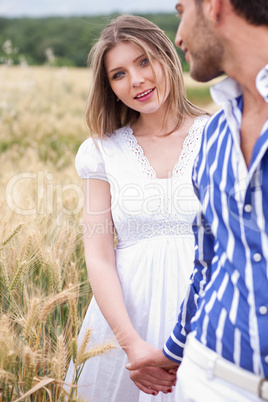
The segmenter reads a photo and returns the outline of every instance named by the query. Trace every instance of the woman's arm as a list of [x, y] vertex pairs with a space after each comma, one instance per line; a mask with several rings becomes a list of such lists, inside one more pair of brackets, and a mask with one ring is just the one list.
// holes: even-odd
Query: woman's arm
[[[88, 273], [88, 277], [96, 300], [102, 313], [115, 335], [120, 345], [127, 354], [130, 362], [155, 350], [152, 346], [143, 341], [134, 329], [125, 306], [121, 286], [117, 272], [115, 259], [114, 246], [114, 230], [111, 212], [111, 202], [110, 187], [108, 182], [102, 180], [92, 179], [84, 179], [84, 195], [85, 199], [83, 215], [85, 255]], [[131, 373], [131, 377], [138, 387], [147, 393], [153, 394], [159, 391], [166, 392], [171, 388], [175, 380], [175, 376], [162, 369], [154, 368], [147, 368]]]
[[115, 261], [114, 244], [114, 230], [111, 213], [111, 204], [110, 187], [108, 183], [104, 181], [95, 179], [86, 179], [84, 182], [84, 189], [85, 201], [83, 214], [85, 255], [89, 281], [91, 285], [95, 298], [104, 316], [114, 333], [121, 347], [125, 350], [126, 342], [131, 342], [131, 338], [136, 335], [126, 310], [123, 298], [121, 287], [117, 273]]

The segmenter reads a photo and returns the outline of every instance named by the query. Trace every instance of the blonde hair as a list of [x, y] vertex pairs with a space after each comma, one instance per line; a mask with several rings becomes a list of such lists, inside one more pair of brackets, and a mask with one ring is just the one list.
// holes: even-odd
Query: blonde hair
[[[123, 15], [112, 21], [108, 25], [102, 32], [98, 41], [93, 47], [88, 56], [89, 65], [92, 70], [91, 82], [86, 111], [86, 120], [90, 130], [91, 135], [96, 135], [101, 138], [104, 135], [109, 135], [117, 129], [134, 122], [138, 119], [139, 113], [119, 101], [110, 86], [104, 63], [104, 59], [107, 52], [112, 49], [120, 42], [130, 42], [141, 48], [148, 58], [154, 74], [153, 61], [152, 57], [157, 60], [161, 65], [165, 73], [166, 81], [169, 80], [170, 86], [170, 93], [168, 97], [168, 103], [167, 111], [173, 110], [178, 118], [178, 127], [185, 115], [197, 116], [205, 113], [205, 112], [187, 100], [180, 60], [172, 43], [162, 30], [150, 21], [142, 17], [127, 15]], [[148, 46], [150, 51], [145, 48], [144, 43]]]

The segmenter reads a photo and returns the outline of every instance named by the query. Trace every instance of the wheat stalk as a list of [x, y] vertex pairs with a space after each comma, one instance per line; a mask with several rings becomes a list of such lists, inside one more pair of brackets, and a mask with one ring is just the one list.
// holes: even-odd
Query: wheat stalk
[[45, 263], [44, 265], [44, 269], [47, 274], [48, 284], [48, 292], [51, 293], [53, 292], [54, 278], [54, 273], [52, 267], [53, 266], [49, 263]]
[[64, 225], [63, 225], [57, 240], [55, 244], [54, 251], [54, 255], [58, 258], [62, 257], [62, 251], [63, 245], [67, 236], [67, 226], [65, 222]]
[[9, 293], [10, 281], [9, 276], [7, 270], [6, 264], [3, 260], [0, 264], [0, 271], [1, 279], [1, 283], [6, 291]]
[[68, 267], [68, 278], [70, 283], [77, 283], [79, 282], [78, 275], [78, 269], [75, 263], [73, 262], [72, 261]]
[[35, 231], [34, 231], [31, 236], [32, 240], [32, 243], [35, 249], [35, 253], [37, 254], [39, 262], [43, 265], [45, 265], [47, 261], [48, 257], [47, 258], [48, 252], [48, 251], [45, 246], [42, 246], [40, 239], [40, 234]]
[[29, 255], [32, 244], [32, 233], [28, 233], [30, 234], [27, 234], [21, 246], [21, 248], [19, 254], [21, 260], [25, 260], [28, 256]]
[[71, 297], [70, 298], [71, 294], [68, 299], [70, 315], [71, 320], [72, 324], [72, 333], [73, 337], [77, 337], [78, 331], [78, 322], [77, 303], [77, 297], [75, 298]]
[[74, 228], [70, 228], [69, 230], [68, 237], [68, 243], [64, 250], [64, 254], [62, 258], [62, 264], [69, 264], [70, 262], [71, 257], [75, 249], [76, 234]]
[[0, 321], [0, 368], [1, 368], [8, 371], [12, 366], [13, 365], [16, 358], [16, 352], [17, 352], [16, 348], [14, 332], [10, 322], [10, 318], [5, 314], [3, 314]]
[[52, 273], [53, 271], [54, 284], [57, 291], [57, 292], [61, 292], [62, 290], [62, 283], [63, 285], [62, 276], [62, 268], [61, 263], [57, 258], [50, 266], [51, 268]]
[[11, 244], [7, 246], [8, 264], [8, 269], [10, 276], [14, 275], [15, 271], [16, 272], [18, 264], [18, 259], [17, 261], [16, 254], [14, 244]]

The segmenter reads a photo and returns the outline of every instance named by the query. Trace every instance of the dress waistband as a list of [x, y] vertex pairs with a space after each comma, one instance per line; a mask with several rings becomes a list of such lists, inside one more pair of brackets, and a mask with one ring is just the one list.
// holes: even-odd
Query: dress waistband
[[174, 222], [170, 223], [164, 222], [150, 222], [138, 225], [125, 225], [121, 228], [117, 228], [116, 232], [117, 236], [118, 248], [122, 248], [130, 246], [135, 244], [140, 241], [154, 239], [158, 238], [175, 237], [193, 237], [192, 224], [187, 222]]

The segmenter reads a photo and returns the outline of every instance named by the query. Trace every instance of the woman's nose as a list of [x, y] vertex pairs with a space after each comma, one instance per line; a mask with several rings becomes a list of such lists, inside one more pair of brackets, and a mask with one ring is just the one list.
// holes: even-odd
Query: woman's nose
[[140, 74], [132, 74], [131, 77], [131, 85], [134, 87], [138, 87], [143, 84], [145, 80], [144, 79]]

